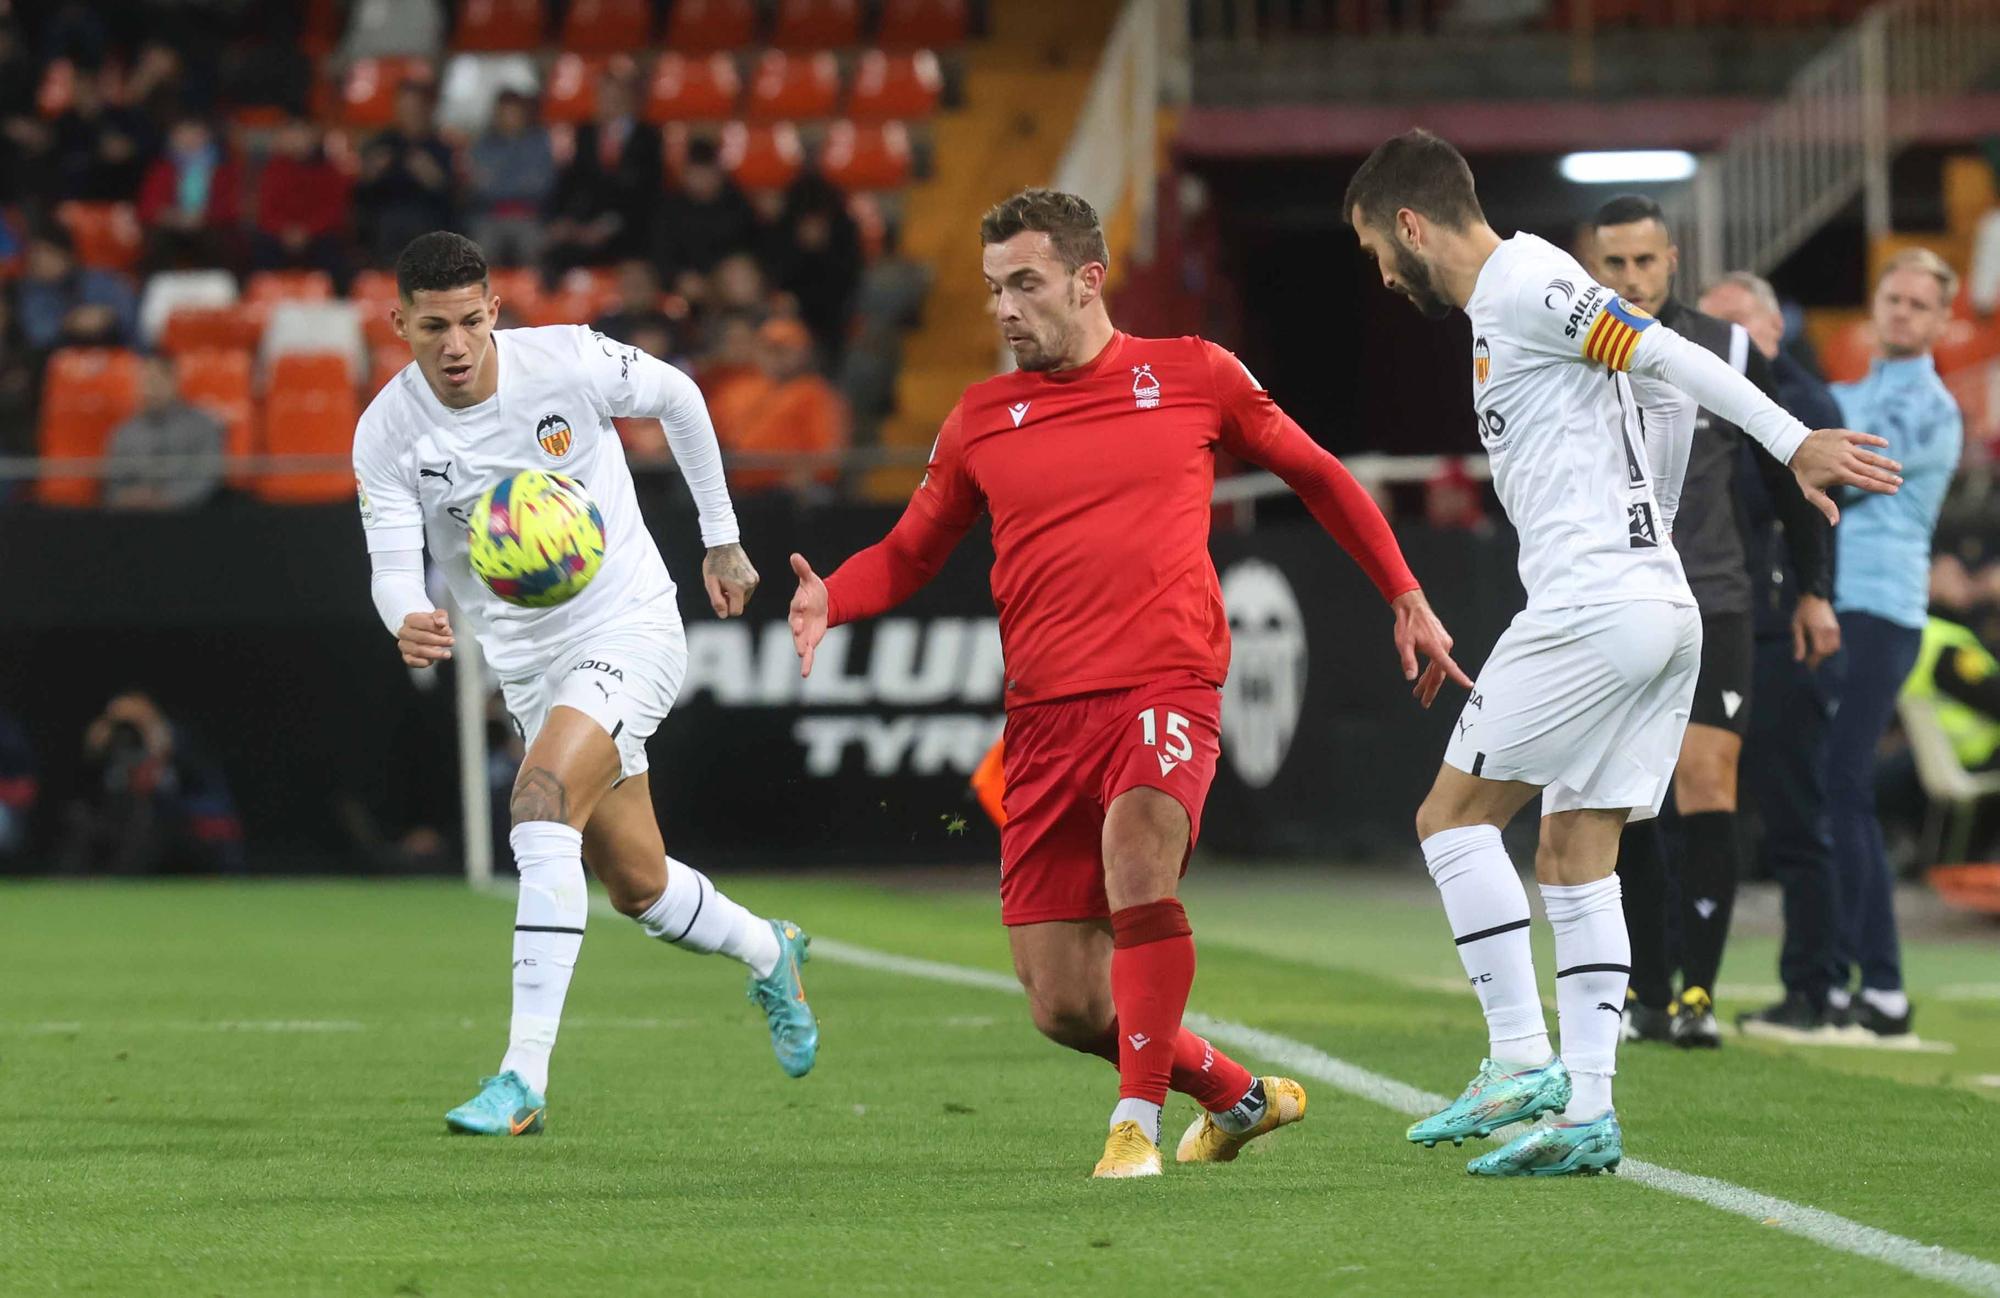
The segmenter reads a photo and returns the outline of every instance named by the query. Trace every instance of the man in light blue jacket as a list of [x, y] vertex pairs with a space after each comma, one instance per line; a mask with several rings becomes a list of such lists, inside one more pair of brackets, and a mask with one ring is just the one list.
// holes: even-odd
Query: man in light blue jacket
[[[1841, 911], [1829, 1009], [1881, 1037], [1908, 1034], [1912, 1015], [1903, 987], [1893, 905], [1893, 883], [1874, 804], [1874, 756], [1893, 714], [1898, 690], [1913, 666], [1925, 625], [1932, 535], [1962, 447], [1962, 416], [1936, 370], [1930, 350], [1948, 322], [1958, 275], [1929, 250], [1911, 249], [1890, 259], [1876, 287], [1872, 310], [1879, 354], [1866, 379], [1833, 387], [1847, 427], [1886, 437], [1905, 478], [1899, 493], [1845, 499], [1837, 537], [1835, 602], [1843, 649], [1830, 665], [1836, 706], [1827, 737], [1827, 800]], [[1861, 978], [1858, 998], [1849, 991], [1856, 971]]]

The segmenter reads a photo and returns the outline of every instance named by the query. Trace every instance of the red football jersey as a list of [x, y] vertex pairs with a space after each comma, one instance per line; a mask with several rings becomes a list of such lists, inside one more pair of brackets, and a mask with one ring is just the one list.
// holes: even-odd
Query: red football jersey
[[1005, 374], [969, 387], [943, 424], [923, 482], [898, 525], [884, 541], [856, 555], [827, 579], [830, 625], [858, 620], [891, 608], [928, 580], [982, 511], [991, 512], [995, 558], [990, 581], [999, 616], [1010, 706], [1136, 685], [1181, 672], [1220, 686], [1230, 663], [1228, 623], [1207, 545], [1216, 447], [1279, 473], [1369, 574], [1386, 600], [1417, 588], [1385, 519], [1353, 477], [1287, 417], [1231, 353], [1199, 338], [1139, 339], [1116, 333], [1093, 361], [1068, 371]]

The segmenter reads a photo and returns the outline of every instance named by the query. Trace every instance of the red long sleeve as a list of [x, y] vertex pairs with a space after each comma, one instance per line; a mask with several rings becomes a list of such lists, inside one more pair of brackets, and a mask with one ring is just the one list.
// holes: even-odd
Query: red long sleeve
[[1315, 518], [1365, 572], [1387, 602], [1420, 587], [1408, 567], [1392, 529], [1370, 495], [1337, 458], [1316, 443], [1282, 411], [1233, 354], [1210, 343], [1209, 360], [1223, 414], [1220, 443], [1229, 452], [1272, 471], [1299, 495]]
[[914, 500], [893, 529], [881, 541], [854, 554], [826, 579], [829, 627], [877, 616], [907, 599], [936, 575], [966, 529], [947, 527], [932, 519], [922, 503]]

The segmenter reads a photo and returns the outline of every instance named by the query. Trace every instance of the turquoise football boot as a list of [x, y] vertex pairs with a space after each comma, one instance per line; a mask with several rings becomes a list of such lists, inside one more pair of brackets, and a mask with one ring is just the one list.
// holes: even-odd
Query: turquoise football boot
[[543, 1131], [546, 1100], [525, 1084], [516, 1072], [510, 1070], [497, 1076], [483, 1079], [480, 1094], [446, 1114], [447, 1127], [453, 1132], [463, 1134], [509, 1136], [537, 1134]]
[[1549, 1122], [1537, 1126], [1500, 1149], [1469, 1162], [1467, 1170], [1471, 1175], [1492, 1177], [1586, 1175], [1616, 1171], [1622, 1159], [1622, 1133], [1613, 1111], [1606, 1111], [1603, 1115], [1583, 1123]]
[[796, 1078], [809, 1073], [816, 1059], [819, 1037], [816, 1019], [807, 1001], [799, 967], [810, 959], [810, 938], [795, 923], [771, 919], [770, 924], [780, 943], [780, 958], [768, 978], [751, 978], [748, 995], [764, 1012], [768, 1020], [774, 1054], [787, 1075]]
[[1571, 1098], [1571, 1080], [1559, 1057], [1538, 1068], [1511, 1070], [1489, 1057], [1460, 1097], [1438, 1113], [1411, 1125], [1406, 1134], [1408, 1140], [1430, 1147], [1445, 1139], [1458, 1146], [1469, 1136], [1488, 1136], [1496, 1129], [1565, 1107]]

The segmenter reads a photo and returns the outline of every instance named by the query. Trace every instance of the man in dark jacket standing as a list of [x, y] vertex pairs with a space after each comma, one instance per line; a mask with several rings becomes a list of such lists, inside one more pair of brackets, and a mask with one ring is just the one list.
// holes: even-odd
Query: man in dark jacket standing
[[[1673, 538], [1704, 620], [1700, 677], [1673, 785], [1682, 849], [1672, 854], [1654, 821], [1628, 827], [1621, 842], [1620, 873], [1633, 957], [1625, 1027], [1627, 1040], [1670, 1040], [1681, 1046], [1712, 1047], [1721, 1044], [1712, 999], [1732, 912], [1740, 855], [1737, 827], [1737, 772], [1753, 694], [1752, 586], [1745, 523], [1734, 486], [1746, 442], [1739, 429], [1704, 408], [1698, 418]], [[1658, 203], [1642, 196], [1623, 196], [1604, 205], [1595, 216], [1596, 251], [1593, 271], [1600, 280], [1671, 328], [1729, 361], [1767, 394], [1778, 396], [1770, 364], [1742, 328], [1687, 307], [1672, 296], [1679, 255]], [[1759, 471], [1778, 480], [1786, 543], [1801, 578], [1801, 593], [1832, 620], [1829, 526], [1768, 456], [1756, 456]], [[1678, 915], [1682, 988], [1674, 993], [1671, 936]], [[1670, 911], [1670, 879], [1679, 881], [1679, 906]]]

